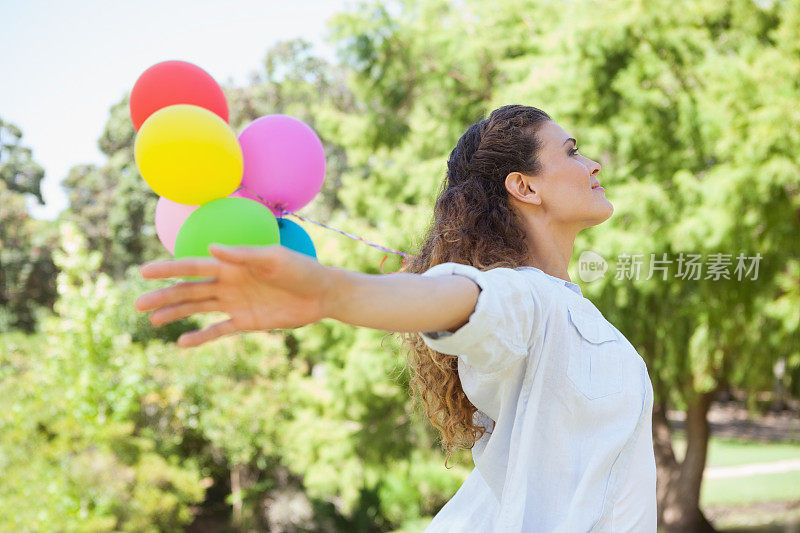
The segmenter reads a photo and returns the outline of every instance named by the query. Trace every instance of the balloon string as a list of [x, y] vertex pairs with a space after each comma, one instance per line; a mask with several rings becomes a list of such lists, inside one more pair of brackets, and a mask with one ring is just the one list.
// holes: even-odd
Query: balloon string
[[[249, 195], [255, 196], [262, 203], [280, 211], [285, 214], [290, 214], [305, 221], [313, 223], [339, 233], [355, 240], [361, 241], [368, 245], [383, 251], [396, 254], [402, 256], [401, 266], [398, 272], [402, 272], [406, 267], [406, 260], [412, 255], [407, 253], [382, 246], [357, 235], [352, 234], [302, 216], [282, 208], [282, 204], [277, 204], [267, 201], [259, 195], [249, 190], [243, 186], [239, 186], [234, 192], [242, 190]], [[379, 269], [383, 275], [387, 273], [383, 271], [382, 266], [388, 256], [388, 254], [380, 261]]]

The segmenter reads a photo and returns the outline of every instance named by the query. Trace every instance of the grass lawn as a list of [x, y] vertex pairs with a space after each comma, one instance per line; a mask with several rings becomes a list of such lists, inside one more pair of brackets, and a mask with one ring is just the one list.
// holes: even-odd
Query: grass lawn
[[702, 482], [700, 503], [701, 507], [722, 504], [743, 504], [757, 502], [786, 501], [800, 499], [800, 469], [792, 472], [748, 476], [739, 478], [721, 479], [707, 479]]
[[[706, 467], [722, 467], [753, 463], [768, 462], [790, 459], [800, 459], [800, 442], [763, 443], [733, 439], [726, 439], [710, 437]], [[686, 444], [684, 434], [676, 432], [673, 436], [673, 448], [677, 457], [680, 461], [684, 456]]]
[[[788, 472], [722, 479], [705, 479], [701, 491], [701, 507], [723, 504], [741, 504], [771, 501], [783, 501], [800, 499], [800, 470]], [[709, 442], [707, 467], [725, 467], [752, 463], [769, 462], [791, 459], [800, 459], [800, 442], [765, 443], [712, 437]], [[677, 459], [682, 459], [685, 452], [685, 436], [676, 432], [673, 436], [673, 446]]]

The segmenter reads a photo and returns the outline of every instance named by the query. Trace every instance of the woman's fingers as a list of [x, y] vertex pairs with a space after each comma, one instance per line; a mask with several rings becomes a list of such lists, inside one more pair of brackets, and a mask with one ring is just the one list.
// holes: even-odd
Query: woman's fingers
[[183, 347], [195, 347], [222, 336], [231, 334], [237, 331], [232, 319], [227, 320], [214, 324], [204, 329], [190, 332], [182, 334], [178, 340], [178, 344]]
[[215, 244], [211, 244], [209, 247], [209, 252], [215, 257], [222, 260], [234, 263], [241, 264], [243, 259], [242, 254], [237, 247], [224, 246]]
[[140, 273], [143, 278], [148, 279], [155, 279], [177, 277], [217, 277], [220, 270], [220, 261], [214, 258], [185, 258], [176, 260], [158, 261], [147, 263], [140, 268]]
[[150, 322], [155, 326], [161, 326], [190, 316], [194, 314], [199, 313], [222, 311], [220, 303], [217, 299], [208, 299], [202, 301], [184, 302], [159, 308], [150, 316]]
[[209, 247], [209, 251], [215, 258], [232, 263], [249, 266], [254, 266], [255, 263], [262, 267], [268, 267], [271, 261], [275, 261], [284, 250], [279, 244], [260, 246], [227, 246], [212, 244]]
[[214, 297], [218, 290], [216, 279], [211, 281], [191, 281], [181, 282], [169, 287], [149, 292], [140, 296], [135, 300], [134, 305], [138, 311], [145, 311], [168, 305], [185, 301], [199, 301], [208, 299]]

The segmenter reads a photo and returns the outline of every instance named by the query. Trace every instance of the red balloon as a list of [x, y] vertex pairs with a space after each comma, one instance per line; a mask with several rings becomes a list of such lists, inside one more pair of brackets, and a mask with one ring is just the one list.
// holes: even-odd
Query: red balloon
[[129, 101], [131, 119], [137, 132], [146, 119], [157, 110], [174, 104], [191, 104], [210, 110], [228, 122], [228, 106], [224, 93], [214, 78], [201, 68], [189, 62], [178, 60], [170, 60], [155, 64], [143, 72], [134, 84]]

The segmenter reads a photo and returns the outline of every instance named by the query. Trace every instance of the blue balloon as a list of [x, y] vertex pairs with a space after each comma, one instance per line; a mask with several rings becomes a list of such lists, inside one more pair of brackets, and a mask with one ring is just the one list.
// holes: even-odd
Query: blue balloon
[[279, 230], [280, 240], [280, 244], [297, 252], [305, 254], [317, 260], [315, 248], [312, 240], [305, 230], [300, 226], [292, 221], [282, 217], [277, 218]]

